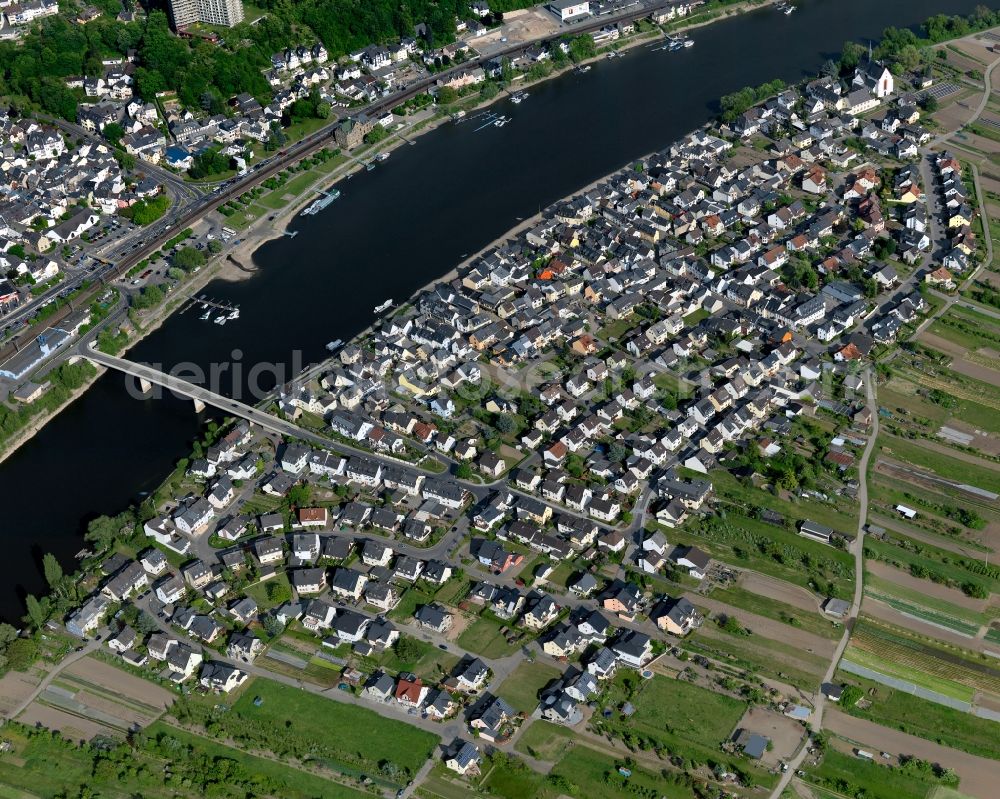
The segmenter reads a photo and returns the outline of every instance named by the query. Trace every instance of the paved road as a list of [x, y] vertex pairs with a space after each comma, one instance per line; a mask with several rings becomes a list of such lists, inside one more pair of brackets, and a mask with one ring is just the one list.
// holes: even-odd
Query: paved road
[[[168, 219], [163, 219], [146, 232], [145, 243], [118, 260], [95, 271], [89, 278], [104, 283], [122, 275], [139, 262], [161, 248], [177, 230], [190, 226], [221, 205], [259, 184], [301, 159], [330, 144], [340, 120], [335, 120], [269, 158], [257, 164], [248, 175], [225, 182], [214, 192], [202, 196], [191, 204], [172, 209]], [[364, 113], [378, 115], [390, 110], [411, 97], [426, 91], [438, 81], [456, 73], [480, 66], [494, 59], [517, 54], [536, 44], [558, 40], [568, 33], [582, 34], [624, 21], [632, 21], [646, 16], [653, 11], [673, 4], [677, 0], [644, 0], [626, 12], [599, 17], [567, 27], [562, 25], [556, 32], [528, 41], [519, 42], [414, 82], [398, 92], [352, 111], [356, 114]], [[17, 316], [5, 320], [19, 321], [34, 314], [39, 305], [34, 302], [16, 311]], [[82, 276], [60, 284], [59, 290], [78, 288], [83, 281]], [[16, 350], [9, 345], [0, 351], [0, 359], [11, 356]], [[177, 179], [174, 175], [170, 179], [178, 190]], [[28, 340], [26, 327], [20, 334]], [[30, 331], [32, 338], [37, 331]], [[74, 127], [66, 123], [69, 130]]]
[[[509, 486], [504, 478], [485, 483], [457, 479], [453, 473], [458, 464], [454, 460], [435, 454], [452, 468], [452, 475], [435, 472], [410, 463], [336, 441], [242, 402], [225, 397], [205, 388], [165, 373], [150, 366], [101, 352], [92, 346], [92, 336], [87, 336], [76, 345], [76, 352], [90, 361], [163, 387], [181, 396], [186, 396], [217, 408], [228, 414], [238, 416], [258, 425], [263, 429], [282, 436], [302, 440], [318, 447], [350, 456], [361, 456], [432, 478], [446, 478], [459, 484], [473, 496], [476, 502], [480, 502], [495, 490], [503, 489], [518, 497], [527, 497], [549, 506], [558, 514], [590, 520], [589, 516], [546, 501], [539, 496]], [[648, 493], [644, 491], [639, 498], [639, 509], [628, 526], [622, 530], [628, 540], [632, 540], [645, 524]]]
[[[340, 690], [335, 687], [327, 689], [293, 677], [273, 671], [256, 664], [249, 664], [232, 659], [221, 653], [211, 650], [205, 659], [226, 663], [243, 671], [249, 675], [261, 677], [342, 703], [356, 705], [421, 728], [447, 740], [462, 732], [464, 728], [460, 717], [443, 724], [417, 715], [411, 715], [402, 707], [393, 703], [377, 703]], [[140, 600], [135, 603], [154, 618], [160, 630], [171, 637], [186, 643], [197, 651], [203, 651], [202, 643], [176, 630], [158, 616], [154, 597], [151, 593], [145, 600]]]
[[[855, 560], [855, 590], [848, 620], [845, 624], [845, 631], [835, 651], [822, 681], [826, 683], [831, 681], [841, 658], [849, 642], [852, 629], [859, 615], [863, 594], [864, 557], [863, 544], [868, 507], [868, 489], [867, 480], [868, 464], [879, 434], [879, 417], [874, 378], [870, 368], [866, 368], [864, 375], [868, 408], [872, 415], [872, 424], [866, 445], [858, 465], [859, 487], [857, 496], [860, 508], [856, 539], [853, 545]], [[807, 755], [807, 739], [789, 762], [789, 768], [781, 777], [771, 795], [771, 799], [778, 799]], [[814, 697], [814, 714], [810, 720], [813, 730], [822, 729], [825, 698], [821, 688]]]

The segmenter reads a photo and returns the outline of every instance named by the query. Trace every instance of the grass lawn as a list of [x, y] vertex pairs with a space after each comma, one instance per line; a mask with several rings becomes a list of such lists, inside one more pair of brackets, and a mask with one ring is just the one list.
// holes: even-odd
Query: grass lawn
[[888, 579], [871, 575], [867, 575], [865, 581], [866, 590], [870, 587], [875, 592], [890, 595], [972, 624], [987, 624], [995, 618], [1000, 617], [1000, 606], [994, 605], [989, 606], [984, 612], [978, 612], [930, 595], [920, 591], [897, 584]]
[[439, 587], [422, 580], [408, 587], [396, 608], [389, 612], [388, 618], [399, 621], [405, 621], [411, 617], [419, 606], [434, 602], [445, 605], [456, 606], [468, 591], [469, 582], [464, 579], [454, 577]]
[[559, 562], [555, 567], [547, 579], [548, 583], [565, 589], [571, 577], [579, 573], [582, 569], [578, 568], [573, 560]]
[[818, 766], [806, 769], [806, 780], [836, 791], [838, 796], [855, 796], [862, 790], [869, 799], [922, 799], [937, 782], [932, 778], [903, 773], [897, 769], [860, 759], [829, 748]]
[[921, 468], [929, 470], [946, 479], [968, 484], [994, 492], [1000, 492], [1000, 471], [990, 467], [984, 460], [981, 466], [977, 463], [972, 463], [921, 447], [918, 442], [886, 435], [879, 438], [879, 445], [884, 448], [883, 453]]
[[433, 600], [433, 594], [427, 592], [416, 586], [412, 585], [407, 588], [396, 607], [387, 614], [389, 619], [402, 622], [411, 618], [418, 607], [424, 605], [431, 603]]
[[[897, 367], [897, 373], [919, 387], [926, 389], [936, 388], [961, 400], [967, 400], [995, 411], [1000, 405], [1000, 390], [994, 385], [957, 372], [944, 366], [939, 358], [948, 363], [951, 357], [931, 347], [921, 344], [921, 354], [926, 350], [927, 355], [909, 355], [909, 362], [903, 360]], [[998, 421], [994, 418], [986, 429], [995, 429]], [[971, 424], [979, 425], [979, 420], [965, 419]]]
[[604, 341], [618, 340], [630, 329], [641, 322], [641, 319], [633, 315], [632, 317], [616, 320], [609, 323], [598, 330], [597, 337]]
[[470, 789], [469, 784], [463, 781], [462, 778], [452, 772], [443, 770], [443, 765], [441, 768], [435, 767], [431, 772], [422, 782], [412, 795], [426, 799], [467, 799]]
[[327, 689], [335, 687], [341, 680], [340, 675], [329, 669], [314, 664], [311, 657], [302, 654], [302, 659], [308, 661], [304, 669], [265, 655], [257, 662], [272, 672], [285, 675]]
[[265, 208], [271, 211], [275, 211], [283, 209], [291, 201], [284, 198], [286, 187], [281, 188], [271, 191], [259, 198], [256, 202]]
[[539, 661], [531, 663], [524, 661], [503, 681], [496, 693], [511, 704], [516, 710], [530, 713], [538, 704], [538, 694], [549, 683], [560, 676], [561, 671], [553, 666]]
[[809, 582], [815, 581], [824, 592], [831, 583], [838, 596], [849, 598], [853, 590], [853, 559], [848, 552], [804, 538], [793, 531], [730, 512], [726, 518], [713, 518], [706, 522], [677, 529], [661, 528], [671, 544], [696, 545], [718, 559], [740, 567], [749, 568], [811, 590], [817, 590]]
[[[221, 717], [224, 728], [232, 734], [248, 736], [251, 742], [260, 747], [294, 752], [299, 750], [355, 768], [377, 772], [380, 762], [389, 761], [410, 774], [415, 774], [432, 752], [438, 737], [406, 724], [386, 718], [370, 710], [330, 700], [265, 679], [255, 679], [245, 687], [229, 712]], [[254, 705], [254, 697], [261, 697], [263, 701], [259, 707]]]
[[788, 520], [802, 520], [807, 519], [824, 524], [842, 532], [854, 533], [857, 529], [858, 507], [854, 501], [838, 498], [832, 504], [813, 499], [798, 497], [791, 499], [784, 499], [751, 487], [746, 487], [732, 474], [724, 469], [715, 469], [710, 474], [710, 479], [717, 494], [731, 498], [750, 507], [764, 507], [782, 514]]
[[692, 396], [692, 385], [678, 376], [665, 372], [653, 373], [653, 384], [659, 389], [679, 398]]
[[408, 657], [404, 660], [397, 655], [394, 649], [387, 650], [376, 659], [377, 663], [390, 672], [396, 672], [407, 671], [415, 673], [426, 681], [437, 682], [449, 673], [459, 661], [459, 657], [451, 654], [423, 641], [409, 636], [412, 648], [415, 652], [419, 653], [417, 657]]
[[334, 171], [349, 160], [345, 156], [337, 155], [318, 165], [312, 168], [315, 170], [325, 174], [328, 174]]
[[[890, 541], [866, 540], [864, 546], [866, 555], [874, 555], [879, 559], [909, 570], [913, 573], [922, 569], [929, 575], [934, 574], [943, 581], [957, 587], [966, 582], [977, 584], [992, 592], [1000, 590], [1000, 581], [970, 570], [962, 563], [971, 562], [978, 564], [978, 560], [972, 561], [949, 550], [945, 550], [925, 543], [913, 543], [914, 549], [906, 548]], [[904, 535], [889, 531], [899, 541], [910, 542]]]
[[995, 409], [970, 399], [955, 396], [955, 408], [946, 408], [927, 401], [916, 393], [919, 385], [915, 380], [909, 380], [900, 372], [884, 387], [880, 386], [878, 392], [879, 404], [895, 413], [902, 411], [910, 416], [933, 421], [939, 424], [944, 424], [950, 419], [959, 419], [980, 429], [1000, 433], [1000, 418]]
[[435, 600], [443, 604], [454, 606], [458, 604], [465, 596], [468, 592], [470, 585], [469, 581], [461, 577], [453, 577], [439, 588], [435, 596]]
[[315, 183], [319, 176], [311, 169], [297, 174], [292, 178], [282, 187], [276, 190], [285, 194], [292, 194], [298, 196], [314, 183]]
[[539, 797], [544, 789], [544, 776], [516, 761], [510, 764], [494, 766], [491, 770], [484, 770], [485, 778], [482, 784], [491, 793], [504, 799], [523, 799], [527, 797]]
[[[551, 773], [566, 780], [575, 789], [567, 793], [577, 799], [633, 799], [637, 796], [644, 797], [665, 797], [669, 799], [690, 799], [693, 795], [690, 778], [683, 773], [666, 771], [664, 775], [638, 766], [631, 766], [631, 776], [627, 779], [616, 772], [623, 762], [588, 747], [577, 745], [553, 768]], [[553, 796], [567, 791], [552, 791]]]
[[951, 680], [935, 677], [922, 671], [891, 661], [868, 650], [864, 650], [850, 644], [844, 654], [844, 658], [874, 671], [901, 679], [946, 696], [966, 702], [971, 702], [975, 693], [973, 689]]
[[725, 695], [679, 680], [657, 675], [653, 679], [643, 682], [637, 698], [633, 700], [636, 710], [633, 720], [636, 727], [645, 732], [658, 736], [665, 732], [668, 736], [699, 744], [710, 749], [716, 749], [722, 741], [728, 739], [747, 708], [746, 703]]
[[[959, 492], [939, 486], [937, 491], [920, 485], [919, 492], [912, 486], [886, 475], [876, 473], [869, 481], [869, 510], [889, 517], [906, 531], [913, 527], [935, 540], [942, 542], [960, 542], [965, 546], [984, 552], [992, 551], [976, 539], [983, 535], [980, 531], [962, 525], [959, 521], [947, 518], [948, 509], [957, 509], [970, 504], [966, 496], [959, 496]], [[986, 502], [978, 503], [972, 508], [987, 524], [992, 521], [1000, 523], [1000, 513]], [[904, 520], [898, 517], [894, 509], [897, 504], [916, 506], [919, 516], [914, 520]]]
[[463, 631], [457, 640], [457, 644], [462, 648], [488, 658], [500, 658], [511, 654], [518, 649], [518, 645], [510, 645], [500, 631], [500, 624], [492, 619], [485, 617], [480, 617]]
[[[927, 607], [918, 592], [903, 590], [909, 594], [918, 596], [901, 597], [894, 591], [866, 583], [865, 588], [866, 595], [873, 597], [904, 614], [918, 618], [932, 624], [942, 626], [968, 636], [975, 636], [981, 625], [978, 621], [963, 621], [961, 615], [957, 616], [953, 613]], [[886, 581], [880, 581], [878, 586], [894, 586]], [[980, 615], [951, 605], [951, 607], [974, 615]], [[940, 602], [945, 606], [949, 603]]]
[[525, 584], [530, 586], [533, 582], [534, 569], [546, 559], [545, 555], [540, 554], [525, 559], [520, 570], [517, 575]]
[[281, 499], [260, 493], [255, 493], [243, 504], [243, 510], [249, 514], [256, 514], [269, 513], [277, 510], [281, 503]]
[[865, 697], [871, 704], [866, 708], [843, 706], [841, 710], [855, 716], [954, 748], [979, 756], [1000, 760], [1000, 749], [996, 745], [997, 726], [995, 722], [914, 696], [882, 684], [867, 680], [840, 670], [836, 680], [859, 686], [864, 691]]
[[725, 632], [712, 623], [706, 623], [694, 636], [685, 641], [684, 648], [725, 662], [811, 690], [817, 689], [829, 662], [817, 655], [806, 652], [782, 642], [756, 635], [746, 637], [734, 635]]
[[262, 216], [267, 213], [267, 209], [252, 203], [244, 209], [224, 218], [224, 225], [235, 230], [240, 230], [245, 228]]
[[772, 778], [762, 769], [739, 757], [721, 753], [719, 745], [730, 736], [748, 706], [745, 702], [676, 679], [658, 675], [647, 681], [639, 680], [636, 687], [634, 674], [630, 681], [635, 688], [630, 700], [636, 709], [634, 715], [628, 717], [616, 711], [628, 696], [627, 677], [615, 678], [599, 700], [599, 705], [612, 710], [612, 715], [606, 718], [598, 713], [591, 719], [591, 729], [599, 734], [610, 733], [617, 738], [645, 739], [649, 745], [668, 750], [672, 754], [699, 763], [716, 762], [748, 771], [758, 783], [767, 784]]
[[780, 621], [794, 627], [805, 630], [829, 639], [839, 639], [842, 634], [842, 627], [821, 615], [819, 611], [811, 613], [783, 602], [735, 586], [730, 588], [722, 589], [717, 588], [712, 591], [711, 597], [762, 616]]
[[931, 332], [973, 351], [980, 348], [991, 348], [995, 349], [1000, 338], [1000, 330], [995, 319], [986, 314], [954, 304], [945, 315], [934, 322], [930, 328]]
[[291, 587], [286, 572], [278, 572], [276, 576], [266, 581], [259, 582], [244, 589], [244, 593], [253, 598], [260, 609], [268, 609], [282, 603], [275, 603], [268, 599], [268, 586], [273, 585], [283, 585]]
[[560, 760], [574, 745], [574, 735], [572, 731], [563, 726], [550, 723], [539, 719], [533, 723], [519, 736], [515, 745], [515, 751], [543, 760], [553, 762]]
[[267, 777], [282, 788], [281, 796], [307, 798], [320, 795], [332, 799], [361, 799], [369, 794], [266, 758], [257, 757], [158, 721], [145, 731], [152, 736], [166, 734], [191, 747], [196, 752], [215, 758], [227, 758], [237, 761], [253, 774]]
[[710, 316], [709, 312], [705, 308], [700, 308], [689, 314], [683, 318], [686, 325], [692, 327]]
[[290, 143], [294, 143], [314, 132], [335, 121], [335, 117], [332, 113], [328, 119], [310, 118], [294, 124], [283, 130]]
[[[863, 616], [856, 625], [849, 649], [863, 650], [872, 658], [888, 665], [896, 675], [935, 690], [947, 693], [946, 687], [958, 685], [969, 690], [954, 689], [952, 695], [965, 699], [974, 688], [1000, 696], [1000, 669], [995, 658], [946, 644], [933, 637], [922, 635]], [[938, 681], [943, 687], [934, 687]], [[872, 665], [881, 672], [886, 670]]]
[[207, 796], [230, 799], [252, 795], [270, 795], [301, 799], [323, 796], [332, 799], [360, 799], [370, 795], [274, 760], [258, 757], [157, 721], [143, 732], [150, 740], [166, 734], [176, 740], [176, 754], [164, 759], [162, 750], [154, 751], [141, 744], [112, 761], [110, 768], [95, 768], [95, 750], [80, 749], [60, 738], [41, 735], [29, 738], [18, 726], [7, 726], [3, 734], [14, 745], [14, 755], [0, 759], [0, 796], [27, 799], [31, 797], [78, 796], [78, 788], [85, 786], [96, 796], [115, 797], [140, 796], [152, 799], [198, 799]]

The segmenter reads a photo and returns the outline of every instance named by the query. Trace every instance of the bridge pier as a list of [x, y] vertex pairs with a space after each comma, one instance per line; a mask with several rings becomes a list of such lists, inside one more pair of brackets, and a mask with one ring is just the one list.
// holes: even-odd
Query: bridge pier
[[139, 382], [140, 388], [143, 395], [147, 395], [151, 393], [153, 388], [152, 384], [149, 380], [140, 377]]
[[195, 398], [192, 399], [196, 413], [201, 413], [205, 410], [206, 406], [202, 400]]

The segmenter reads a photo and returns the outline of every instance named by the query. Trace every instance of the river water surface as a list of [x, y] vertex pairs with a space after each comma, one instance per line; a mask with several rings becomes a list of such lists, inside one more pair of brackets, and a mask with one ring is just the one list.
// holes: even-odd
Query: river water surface
[[[477, 131], [474, 120], [443, 126], [402, 147], [375, 169], [338, 184], [343, 196], [318, 215], [294, 219], [295, 238], [279, 238], [263, 246], [253, 257], [261, 271], [241, 283], [214, 282], [204, 293], [240, 305], [241, 318], [222, 327], [202, 322], [195, 313], [176, 315], [130, 351], [129, 358], [164, 365], [238, 361], [246, 365], [318, 361], [328, 340], [350, 338], [374, 321], [373, 307], [390, 297], [399, 302], [543, 207], [635, 159], [662, 147], [710, 119], [722, 94], [780, 77], [789, 83], [817, 73], [826, 58], [835, 58], [846, 40], [877, 40], [885, 26], [915, 26], [937, 12], [968, 14], [980, 0], [799, 0], [797, 12], [787, 17], [768, 7], [694, 31], [695, 46], [673, 54], [639, 46], [620, 59], [599, 61], [587, 74], [571, 73], [530, 89], [530, 98], [518, 105], [502, 100], [495, 109], [513, 118], [508, 126]], [[0, 497], [5, 511], [0, 527], [6, 554], [0, 563], [0, 619], [20, 617], [24, 593], [45, 591], [39, 567], [43, 551], [52, 551], [67, 564], [81, 547], [86, 522], [98, 514], [117, 512], [157, 485], [185, 452], [203, 422], [189, 403], [174, 399], [138, 401], [125, 394], [122, 376], [109, 373], [0, 466]]]

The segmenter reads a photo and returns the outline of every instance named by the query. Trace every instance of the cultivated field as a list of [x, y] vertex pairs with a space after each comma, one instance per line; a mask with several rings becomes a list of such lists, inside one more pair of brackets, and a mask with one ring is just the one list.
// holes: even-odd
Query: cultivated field
[[[964, 794], [981, 799], [995, 799], [997, 785], [1000, 785], [1000, 762], [957, 751], [906, 733], [889, 729], [869, 721], [847, 715], [833, 709], [824, 718], [824, 726], [831, 732], [872, 751], [886, 751], [894, 755], [901, 754], [915, 756], [954, 770], [960, 777], [959, 790]], [[867, 766], [852, 758], [852, 770]]]
[[868, 619], [862, 619], [856, 626], [845, 656], [854, 662], [880, 672], [888, 674], [963, 701], [971, 701], [978, 690], [1000, 696], [1000, 670], [990, 658], [962, 652], [956, 649], [949, 651], [941, 646], [935, 646], [925, 639], [897, 628], [893, 629]]

